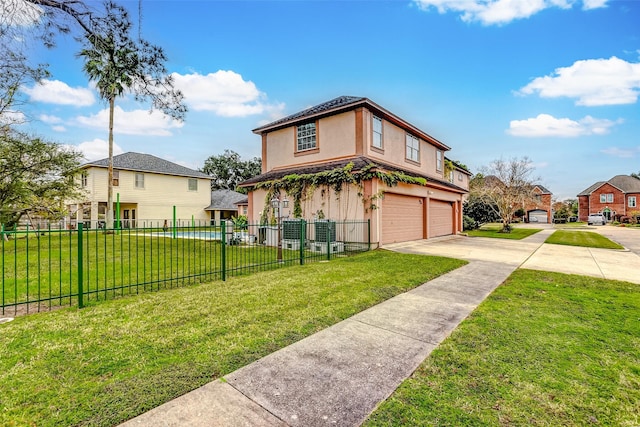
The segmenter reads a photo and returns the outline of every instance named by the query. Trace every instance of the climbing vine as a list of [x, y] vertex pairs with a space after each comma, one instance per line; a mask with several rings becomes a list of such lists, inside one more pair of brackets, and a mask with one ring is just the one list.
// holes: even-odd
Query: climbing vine
[[[358, 189], [358, 194], [364, 204], [369, 204], [366, 209], [377, 209], [375, 201], [382, 197], [382, 192], [366, 198], [363, 191], [364, 182], [375, 178], [381, 180], [386, 186], [393, 187], [400, 183], [413, 184], [424, 186], [428, 181], [424, 178], [411, 176], [400, 171], [384, 171], [374, 164], [369, 164], [358, 170], [354, 170], [355, 164], [351, 162], [345, 166], [310, 174], [290, 174], [278, 179], [257, 183], [252, 190], [266, 189], [265, 206], [270, 206], [270, 201], [274, 195], [284, 191], [293, 199], [293, 215], [297, 218], [302, 216], [301, 201], [304, 195], [312, 193], [316, 188], [323, 187], [331, 189], [339, 196], [345, 185], [355, 185]], [[264, 209], [262, 221], [267, 222], [268, 209]]]

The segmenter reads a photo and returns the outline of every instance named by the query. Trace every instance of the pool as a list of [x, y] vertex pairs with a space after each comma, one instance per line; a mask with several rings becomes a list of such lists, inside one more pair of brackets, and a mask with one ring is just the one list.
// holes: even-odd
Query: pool
[[[190, 239], [211, 240], [221, 240], [221, 233], [213, 231], [202, 231], [177, 231], [175, 234], [176, 238]], [[154, 236], [159, 237], [175, 237], [173, 232], [161, 232], [159, 233], [153, 233]]]

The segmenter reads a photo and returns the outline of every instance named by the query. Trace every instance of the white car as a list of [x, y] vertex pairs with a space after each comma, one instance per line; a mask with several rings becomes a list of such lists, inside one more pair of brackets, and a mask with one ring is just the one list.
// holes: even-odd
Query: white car
[[590, 214], [587, 221], [588, 225], [605, 225], [606, 223], [606, 218], [601, 214]]

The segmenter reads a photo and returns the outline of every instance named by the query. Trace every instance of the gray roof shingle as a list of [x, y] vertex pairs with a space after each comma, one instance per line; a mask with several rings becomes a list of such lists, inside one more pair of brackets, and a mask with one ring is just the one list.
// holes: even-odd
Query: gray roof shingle
[[378, 161], [374, 161], [364, 156], [356, 156], [358, 157], [347, 158], [313, 165], [293, 167], [284, 169], [273, 170], [249, 179], [239, 184], [244, 187], [249, 187], [262, 182], [266, 182], [282, 178], [288, 175], [295, 174], [312, 174], [344, 167], [352, 161], [355, 170], [359, 170], [368, 165], [373, 165], [382, 170], [393, 172], [401, 172], [409, 176], [425, 178], [427, 182], [434, 183], [444, 186], [462, 193], [467, 193], [468, 191], [445, 180], [437, 179], [429, 176], [404, 169]]
[[345, 96], [341, 96], [288, 116], [270, 123], [264, 126], [254, 129], [253, 132], [258, 132], [263, 129], [273, 127], [285, 123], [306, 117], [316, 115], [316, 114], [342, 107], [365, 100], [367, 99], [363, 97]]
[[248, 202], [248, 196], [237, 192], [232, 190], [221, 189], [217, 190], [213, 190], [211, 193], [211, 204], [204, 210], [237, 210], [238, 208], [237, 203]]
[[[198, 178], [211, 178], [209, 175], [177, 164], [157, 157], [152, 155], [132, 152], [128, 152], [123, 154], [113, 156], [113, 165], [114, 169], [153, 173]], [[107, 158], [84, 164], [83, 167], [108, 167], [108, 158]]]
[[594, 191], [606, 183], [608, 183], [619, 189], [623, 192], [627, 194], [632, 193], [640, 193], [640, 179], [635, 178], [629, 175], [617, 175], [607, 181], [599, 181], [589, 187], [578, 194], [578, 196], [587, 196], [591, 195]]

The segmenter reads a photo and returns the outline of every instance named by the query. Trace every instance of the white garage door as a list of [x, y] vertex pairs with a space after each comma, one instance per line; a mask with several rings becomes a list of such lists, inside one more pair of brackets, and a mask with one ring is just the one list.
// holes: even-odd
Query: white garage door
[[423, 199], [418, 197], [400, 195], [391, 193], [385, 193], [382, 203], [382, 230], [381, 243], [384, 244], [422, 239], [424, 238], [424, 210]]
[[428, 238], [453, 234], [453, 207], [451, 202], [434, 200], [430, 200], [429, 207], [429, 216], [428, 214], [430, 228]]
[[535, 210], [529, 212], [529, 222], [540, 223], [547, 223], [547, 212], [542, 210]]

